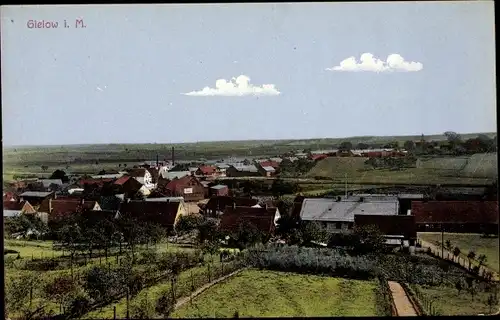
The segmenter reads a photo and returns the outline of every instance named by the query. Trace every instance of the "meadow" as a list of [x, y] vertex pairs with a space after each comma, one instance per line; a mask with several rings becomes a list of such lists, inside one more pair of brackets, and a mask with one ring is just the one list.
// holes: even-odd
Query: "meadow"
[[[499, 238], [485, 238], [480, 234], [449, 233], [444, 233], [444, 241], [445, 244], [448, 239], [453, 247], [458, 246], [462, 253], [462, 257], [466, 259], [469, 251], [472, 250], [476, 253], [476, 257], [482, 254], [486, 255], [487, 259], [485, 264], [492, 269], [498, 272], [500, 271], [499, 262]], [[418, 237], [435, 245], [440, 246], [441, 244], [441, 233], [437, 232], [422, 232], [418, 233]]]
[[251, 269], [242, 272], [211, 287], [193, 300], [174, 312], [172, 318], [224, 317], [233, 317], [236, 311], [242, 317], [300, 317], [323, 316], [377, 316], [376, 299], [376, 281], [365, 281], [270, 271], [262, 271]]

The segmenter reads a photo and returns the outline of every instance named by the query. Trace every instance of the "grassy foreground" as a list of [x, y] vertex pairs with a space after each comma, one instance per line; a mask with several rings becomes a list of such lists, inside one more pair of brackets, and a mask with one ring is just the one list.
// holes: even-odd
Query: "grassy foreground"
[[232, 278], [226, 280], [209, 289], [196, 298], [192, 304], [187, 304], [175, 311], [172, 317], [177, 318], [218, 317], [232, 317], [236, 311], [243, 317], [332, 316], [377, 316], [375, 291], [377, 286], [376, 282], [345, 279], [269, 271], [246, 270]]
[[[472, 299], [471, 295], [464, 290], [459, 294], [455, 288], [440, 286], [431, 287], [427, 286], [418, 286], [421, 292], [431, 301], [438, 311], [439, 315], [446, 316], [464, 316], [468, 315], [489, 314], [490, 312], [490, 308], [486, 303], [489, 294], [481, 291], [478, 292], [476, 296]], [[496, 307], [491, 310], [495, 311], [499, 308]]]
[[[479, 234], [446, 233], [445, 232], [444, 237], [445, 244], [448, 239], [453, 247], [458, 246], [463, 254], [466, 256], [470, 250], [476, 251], [476, 257], [483, 253], [487, 258], [486, 265], [492, 269], [498, 272], [500, 271], [499, 264], [499, 238], [484, 238]], [[418, 237], [433, 244], [441, 245], [441, 233], [433, 232], [418, 233]]]

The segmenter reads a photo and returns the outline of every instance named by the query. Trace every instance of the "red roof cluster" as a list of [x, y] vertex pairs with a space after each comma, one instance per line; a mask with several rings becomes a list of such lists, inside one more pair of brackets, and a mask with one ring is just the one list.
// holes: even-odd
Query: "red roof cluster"
[[469, 223], [486, 224], [498, 224], [499, 220], [498, 201], [430, 201], [426, 202], [420, 201], [412, 201], [412, 213], [415, 217], [417, 223], [450, 223], [465, 224]]
[[79, 199], [67, 199], [61, 200], [59, 199], [55, 199], [50, 201], [51, 210], [49, 214], [54, 217], [60, 217], [69, 215], [79, 211], [92, 210], [96, 205], [96, 201], [85, 201], [83, 202]]
[[124, 176], [119, 178], [113, 183], [116, 185], [122, 185], [128, 181], [131, 177], [129, 176]]
[[3, 196], [3, 199], [4, 201], [17, 200], [17, 196], [16, 195], [14, 192], [5, 192]]
[[20, 202], [16, 201], [5, 201], [4, 199], [3, 204], [3, 208], [6, 210], [21, 210], [23, 207], [25, 203], [25, 201]]

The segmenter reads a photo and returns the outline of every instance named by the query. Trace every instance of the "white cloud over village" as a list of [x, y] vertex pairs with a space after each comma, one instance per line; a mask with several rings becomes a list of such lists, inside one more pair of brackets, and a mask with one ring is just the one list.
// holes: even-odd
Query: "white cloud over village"
[[377, 58], [372, 53], [363, 53], [360, 58], [359, 63], [354, 56], [347, 58], [340, 62], [340, 65], [331, 68], [327, 68], [328, 71], [345, 72], [378, 72], [376, 73], [385, 72], [415, 72], [423, 70], [423, 63], [406, 61], [400, 54], [390, 54], [385, 61]]
[[254, 85], [250, 83], [250, 78], [244, 74], [230, 80], [220, 79], [216, 81], [215, 88], [205, 87], [201, 90], [184, 93], [184, 95], [191, 96], [278, 96], [280, 93], [273, 84]]

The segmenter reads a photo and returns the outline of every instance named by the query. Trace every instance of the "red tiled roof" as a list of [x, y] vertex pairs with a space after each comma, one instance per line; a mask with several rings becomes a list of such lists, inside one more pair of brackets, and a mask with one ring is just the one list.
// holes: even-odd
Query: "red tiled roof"
[[132, 177], [129, 176], [124, 176], [118, 179], [113, 183], [116, 185], [122, 185], [126, 182]]
[[362, 226], [373, 225], [377, 226], [382, 233], [386, 235], [403, 235], [407, 237], [415, 238], [417, 234], [416, 226], [415, 221], [415, 216], [401, 215], [395, 215], [390, 216], [386, 215], [354, 215], [354, 224], [357, 226]]
[[101, 179], [83, 179], [78, 181], [77, 184], [81, 186], [84, 186], [85, 184], [92, 185], [96, 184], [100, 186], [102, 186], [107, 183], [111, 182], [115, 179], [109, 178], [103, 178]]
[[261, 207], [262, 208], [256, 207], [256, 208], [249, 206], [227, 206], [224, 211], [224, 215], [229, 214], [243, 215], [254, 216], [270, 216], [274, 217], [274, 216], [276, 212], [277, 208], [273, 207], [267, 207], [269, 208]]
[[16, 194], [13, 192], [5, 192], [4, 196], [3, 197], [4, 201], [6, 200], [10, 200], [12, 199], [16, 200], [17, 198]]
[[135, 218], [148, 221], [157, 223], [165, 227], [170, 227], [174, 225], [177, 214], [179, 208], [180, 202], [163, 202], [135, 201], [131, 201], [122, 203], [120, 207], [119, 212], [124, 215], [129, 215]]
[[324, 159], [328, 157], [326, 154], [314, 154], [316, 155], [311, 155], [311, 159], [314, 160], [319, 160]]
[[52, 209], [50, 214], [56, 216], [61, 216], [71, 214], [81, 210], [90, 210], [94, 208], [96, 204], [96, 201], [84, 201], [83, 206], [80, 199], [62, 199], [64, 200], [57, 199], [53, 199], [50, 204]]
[[186, 185], [190, 182], [193, 181], [197, 181], [199, 184], [199, 180], [197, 178], [187, 175], [189, 176], [185, 176], [179, 179], [177, 178], [175, 178], [168, 183], [165, 187], [165, 189], [171, 191], [175, 191], [178, 186], [181, 186]]
[[3, 204], [3, 208], [6, 210], [21, 210], [23, 207], [25, 203], [25, 201], [20, 202], [14, 201], [5, 201], [4, 199]]
[[279, 167], [279, 163], [275, 161], [267, 160], [265, 161], [260, 162], [260, 165], [263, 167], [272, 167], [276, 169]]
[[212, 198], [206, 203], [205, 209], [216, 211], [224, 211], [227, 206], [232, 206], [234, 202], [238, 206], [253, 206], [258, 204], [258, 200], [250, 198], [242, 198], [226, 196], [217, 196]]
[[420, 201], [412, 201], [412, 213], [415, 217], [417, 223], [451, 223], [464, 224], [468, 223], [489, 224], [499, 224], [498, 211], [498, 201], [430, 201], [426, 202]]
[[[270, 214], [269, 210], [262, 208], [236, 207], [236, 211], [232, 208], [228, 207], [223, 215], [222, 215], [220, 223], [220, 229], [224, 231], [237, 231], [240, 225], [244, 223], [248, 223], [253, 225], [262, 232], [267, 235], [273, 232], [274, 228], [274, 214]], [[251, 209], [260, 209], [260, 211], [255, 210], [248, 210]], [[273, 208], [275, 213], [276, 209], [277, 208]]]
[[210, 175], [215, 173], [216, 172], [216, 168], [213, 166], [201, 166], [198, 168], [202, 173], [204, 175]]

